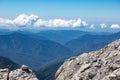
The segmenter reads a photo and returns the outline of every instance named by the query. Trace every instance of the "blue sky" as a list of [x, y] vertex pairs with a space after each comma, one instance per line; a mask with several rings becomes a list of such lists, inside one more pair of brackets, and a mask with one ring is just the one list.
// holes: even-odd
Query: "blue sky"
[[12, 28], [17, 27], [34, 27], [50, 27], [54, 28], [58, 27], [75, 28], [80, 28], [80, 27], [85, 29], [100, 30], [105, 30], [107, 31], [111, 29], [118, 30], [120, 30], [120, 0], [0, 0], [0, 27], [4, 27], [2, 28], [8, 27]]
[[120, 16], [120, 0], [0, 0], [0, 17], [9, 18], [13, 18], [17, 16], [22, 13], [29, 14], [35, 14], [41, 17], [42, 18], [75, 18], [79, 17], [92, 18], [118, 18], [119, 20]]

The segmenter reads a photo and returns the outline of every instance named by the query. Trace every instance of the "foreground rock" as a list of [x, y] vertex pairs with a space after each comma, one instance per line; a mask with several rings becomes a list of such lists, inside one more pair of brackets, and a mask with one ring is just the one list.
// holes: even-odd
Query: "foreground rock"
[[0, 80], [38, 80], [34, 73], [33, 73], [31, 69], [29, 69], [26, 65], [22, 65], [20, 69], [15, 69], [17, 70], [10, 71], [7, 69], [0, 69]]
[[55, 78], [56, 76], [56, 80], [120, 80], [120, 39], [118, 40], [114, 42], [113, 42], [107, 46], [102, 49], [98, 51], [87, 53], [85, 53], [79, 56], [70, 58], [71, 59], [66, 60], [62, 66], [60, 67], [56, 73]]
[[0, 69], [0, 80], [8, 80], [8, 78], [9, 70], [7, 69]]

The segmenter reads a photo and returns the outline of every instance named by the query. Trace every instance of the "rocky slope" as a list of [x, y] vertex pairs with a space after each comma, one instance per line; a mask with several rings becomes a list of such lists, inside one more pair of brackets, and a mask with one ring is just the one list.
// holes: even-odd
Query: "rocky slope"
[[55, 78], [56, 76], [56, 80], [120, 80], [120, 39], [113, 42], [102, 49], [101, 50], [88, 53], [85, 53], [79, 56], [70, 58], [71, 59], [66, 60], [62, 66], [60, 67], [56, 73]]
[[0, 69], [0, 80], [38, 80], [38, 79], [32, 71], [32, 70], [27, 67], [26, 65], [22, 65], [20, 69], [12, 70], [14, 71], [9, 71], [9, 69], [5, 68], [7, 69]]

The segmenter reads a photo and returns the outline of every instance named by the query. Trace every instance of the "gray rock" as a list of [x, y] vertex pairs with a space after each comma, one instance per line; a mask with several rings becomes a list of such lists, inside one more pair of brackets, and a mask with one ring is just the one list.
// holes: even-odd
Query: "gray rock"
[[101, 49], [98, 51], [91, 52], [82, 54], [79, 56], [71, 58], [65, 61], [61, 67], [60, 67], [56, 73], [55, 78], [56, 76], [56, 80], [120, 80], [120, 39], [118, 40], [117, 40], [113, 42], [102, 49]]
[[7, 69], [0, 69], [0, 80], [7, 80], [9, 72], [9, 70]]
[[28, 70], [28, 66], [24, 65], [22, 65], [21, 68], [23, 71], [26, 70]]
[[29, 69], [26, 65], [22, 65], [20, 69], [17, 69], [9, 72], [9, 70], [7, 69], [0, 69], [0, 80], [38, 80], [38, 79], [34, 73], [33, 73], [31, 69]]

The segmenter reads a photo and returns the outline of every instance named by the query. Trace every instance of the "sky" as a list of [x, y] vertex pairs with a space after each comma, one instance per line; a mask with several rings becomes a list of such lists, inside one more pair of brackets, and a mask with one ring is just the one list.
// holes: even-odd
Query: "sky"
[[14, 17], [22, 13], [29, 14], [35, 14], [43, 18], [59, 18], [63, 17], [61, 18], [68, 17], [66, 18], [73, 17], [71, 18], [78, 17], [90, 17], [94, 18], [92, 17], [109, 18], [120, 18], [120, 9], [119, 11], [120, 7], [120, 0], [0, 0], [0, 17]]
[[[42, 26], [56, 26], [56, 22], [58, 26], [62, 26], [64, 25], [76, 27], [76, 26], [73, 25], [82, 26], [80, 25], [84, 26], [88, 24], [86, 23], [89, 22], [91, 28], [94, 28], [94, 24], [98, 22], [97, 21], [104, 21], [98, 24], [103, 26], [101, 26], [101, 28], [105, 28], [106, 25], [103, 24], [107, 24], [112, 27], [113, 27], [114, 24], [117, 28], [120, 28], [120, 23], [119, 25], [120, 19], [120, 0], [0, 0], [0, 18], [3, 18], [1, 19], [0, 20], [0, 25], [2, 25], [2, 26], [7, 23], [7, 25], [10, 24], [20, 25], [17, 22], [17, 21], [24, 20], [23, 18], [27, 17], [27, 22], [30, 22], [25, 24], [25, 25], [32, 24], [32, 22], [28, 20], [29, 19], [33, 21], [36, 19], [37, 20], [39, 16], [39, 19], [48, 19], [46, 20], [37, 21], [35, 22], [39, 22], [39, 24], [36, 26], [40, 26], [42, 22]], [[29, 16], [33, 15], [32, 17], [34, 16], [34, 19], [32, 18]], [[59, 23], [64, 23], [62, 24], [58, 24]], [[23, 23], [22, 26], [24, 26]], [[82, 18], [83, 20], [80, 19]], [[10, 20], [5, 20], [8, 19]], [[94, 23], [95, 20], [96, 22]], [[105, 22], [108, 21], [107, 23]], [[113, 20], [113, 25], [112, 23]], [[72, 18], [72, 22], [71, 20]]]

